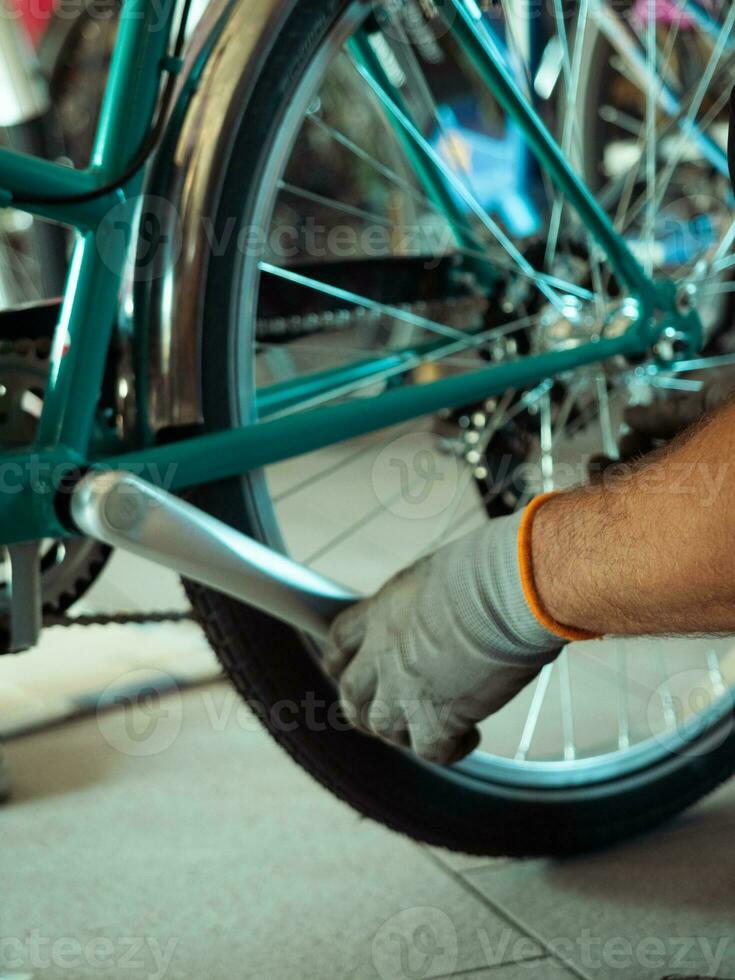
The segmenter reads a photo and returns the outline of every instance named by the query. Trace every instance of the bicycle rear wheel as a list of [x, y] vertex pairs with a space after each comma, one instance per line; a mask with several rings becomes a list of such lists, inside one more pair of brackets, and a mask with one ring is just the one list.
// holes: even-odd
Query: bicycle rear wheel
[[[421, 384], [438, 376], [569, 344], [600, 330], [598, 315], [613, 323], [626, 298], [579, 225], [547, 185], [513, 129], [475, 79], [451, 39], [413, 3], [381, 7], [335, 0], [300, 0], [271, 54], [232, 141], [213, 232], [225, 246], [210, 260], [203, 309], [202, 387], [208, 427], [218, 429], [332, 399], [377, 397], [391, 384]], [[318, 649], [310, 640], [248, 607], [189, 583], [194, 609], [231, 678], [284, 748], [332, 792], [376, 820], [424, 841], [471, 852], [514, 854], [564, 853], [597, 847], [656, 824], [701, 797], [735, 769], [731, 687], [734, 677], [730, 641], [622, 641], [572, 645], [538, 682], [485, 725], [479, 751], [457, 767], [436, 767], [348, 728], [337, 713], [335, 690], [320, 667]], [[205, 489], [201, 503], [222, 519], [360, 590], [369, 591], [409, 560], [486, 519], [489, 503], [512, 510], [537, 491], [579, 480], [592, 454], [614, 451], [623, 405], [666, 390], [647, 366], [620, 362], [574, 372], [525, 392], [511, 391], [451, 416], [423, 419]], [[387, 76], [397, 85], [445, 168], [462, 182], [489, 222], [462, 211], [480, 250], [469, 247], [416, 178], [415, 168], [345, 46], [361, 30]], [[386, 370], [327, 391], [313, 385], [326, 368], [343, 368], [366, 354], [386, 356]], [[716, 243], [697, 260], [721, 264], [730, 223], [719, 215]], [[278, 400], [278, 384], [297, 377], [311, 393], [290, 405]], [[567, 95], [550, 98], [543, 111], [563, 136]], [[439, 333], [458, 340], [451, 356], [436, 357], [424, 345]], [[512, 25], [500, 20], [510, 62], [516, 64]], [[472, 162], [482, 150], [494, 179], [488, 182]], [[395, 364], [396, 355], [409, 346], [425, 353]], [[573, 39], [560, 73], [575, 64]], [[657, 240], [649, 222], [643, 230], [650, 250]], [[728, 280], [720, 264], [706, 283]], [[696, 262], [682, 267], [682, 282], [691, 278]], [[485, 277], [489, 255], [495, 273]]]

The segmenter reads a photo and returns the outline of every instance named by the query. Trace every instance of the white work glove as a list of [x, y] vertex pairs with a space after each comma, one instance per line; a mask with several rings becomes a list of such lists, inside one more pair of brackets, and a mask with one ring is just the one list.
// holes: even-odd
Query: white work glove
[[353, 726], [399, 746], [410, 747], [425, 760], [443, 764], [457, 761], [476, 747], [480, 738], [475, 724], [504, 706], [553, 659], [566, 641], [540, 624], [530, 608], [521, 583], [517, 536], [523, 512], [514, 515], [492, 520], [484, 528], [446, 546], [395, 576], [373, 597], [349, 609], [336, 620], [324, 653], [325, 668], [339, 684], [343, 710]]

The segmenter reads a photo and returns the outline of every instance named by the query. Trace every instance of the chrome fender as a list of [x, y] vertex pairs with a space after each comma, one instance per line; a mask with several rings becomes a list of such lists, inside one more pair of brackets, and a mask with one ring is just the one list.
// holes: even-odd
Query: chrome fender
[[199, 365], [202, 340], [202, 304], [211, 247], [202, 222], [216, 213], [223, 162], [229, 156], [233, 134], [274, 42], [298, 0], [214, 0], [205, 12], [191, 38], [164, 140], [146, 181], [146, 193], [152, 197], [160, 225], [160, 240], [155, 273], [132, 288], [131, 369], [136, 381], [119, 386], [129, 395], [119, 409], [128, 429], [135, 413], [138, 431], [152, 437], [163, 428], [195, 426], [202, 421]]
[[25, 123], [46, 113], [51, 108], [48, 89], [31, 42], [20, 18], [20, 14], [11, 0], [0, 0], [0, 127], [10, 127]]

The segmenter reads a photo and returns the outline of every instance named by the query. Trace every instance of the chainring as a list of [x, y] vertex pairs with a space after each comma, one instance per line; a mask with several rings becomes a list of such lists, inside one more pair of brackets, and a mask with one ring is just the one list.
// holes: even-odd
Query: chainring
[[[30, 444], [33, 440], [41, 410], [48, 371], [49, 339], [9, 339], [0, 343], [0, 445], [5, 449], [17, 449]], [[45, 540], [41, 552], [41, 584], [44, 616], [53, 618], [61, 615], [85, 593], [98, 577], [112, 550], [100, 542], [85, 538], [71, 538], [63, 540]], [[3, 550], [0, 572], [0, 623], [8, 618], [10, 606], [10, 566], [7, 552]]]

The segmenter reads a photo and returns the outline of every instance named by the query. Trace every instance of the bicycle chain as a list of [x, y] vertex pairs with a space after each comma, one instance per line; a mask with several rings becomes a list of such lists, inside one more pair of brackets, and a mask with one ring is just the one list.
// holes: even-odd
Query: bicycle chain
[[44, 616], [43, 623], [45, 628], [61, 627], [60, 628], [118, 625], [143, 625], [153, 623], [174, 623], [195, 620], [192, 611], [163, 611], [163, 612], [84, 615], [78, 617], [62, 616]]
[[[287, 341], [309, 336], [321, 332], [336, 332], [362, 325], [376, 325], [382, 320], [390, 321], [397, 318], [378, 309], [370, 309], [363, 307], [355, 307], [351, 309], [344, 309], [284, 317], [260, 318], [256, 325], [256, 340], [261, 341]], [[396, 308], [403, 312], [454, 327], [463, 328], [472, 316], [486, 313], [489, 303], [485, 295], [478, 295], [396, 304]]]

